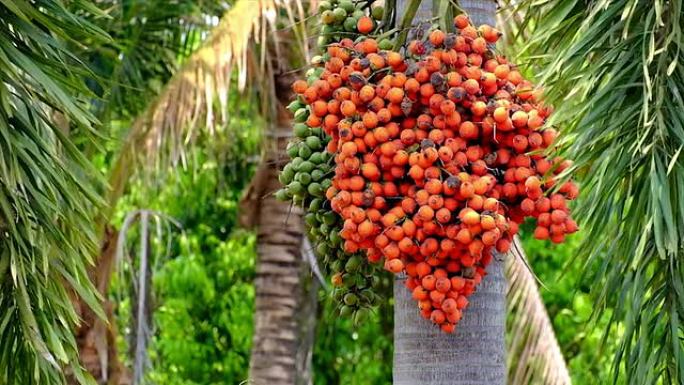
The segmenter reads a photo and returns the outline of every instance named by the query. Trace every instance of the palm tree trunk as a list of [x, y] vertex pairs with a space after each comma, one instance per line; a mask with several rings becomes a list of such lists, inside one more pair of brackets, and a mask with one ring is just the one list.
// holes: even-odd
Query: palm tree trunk
[[[501, 256], [497, 256], [488, 267], [488, 274], [471, 298], [470, 303], [454, 334], [448, 335], [421, 318], [408, 290], [404, 287], [402, 278], [395, 280], [394, 288], [395, 308], [393, 385], [453, 385], [457, 384], [478, 385], [503, 385], [506, 381], [505, 341], [504, 337], [506, 316], [505, 307], [506, 284], [503, 272], [503, 261]], [[459, 4], [469, 15], [475, 24], [487, 23], [493, 25], [495, 21], [496, 3], [492, 0], [460, 0]], [[417, 16], [421, 20], [431, 15], [432, 0], [423, 0]], [[409, 0], [397, 0], [398, 15], [402, 15]]]
[[309, 315], [315, 313], [315, 304], [311, 304], [312, 296], [307, 294], [316, 285], [305, 285], [306, 269], [301, 253], [301, 246], [304, 233], [301, 209], [276, 200], [273, 193], [280, 188], [278, 172], [282, 165], [279, 158], [284, 152], [291, 126], [289, 117], [281, 116], [281, 120], [274, 132], [274, 148], [268, 151], [271, 156], [266, 157], [255, 177], [250, 194], [256, 198], [252, 213], [257, 229], [258, 255], [255, 284], [256, 297], [255, 312], [255, 325], [252, 352], [250, 360], [250, 381], [255, 384], [282, 385], [307, 385], [311, 383], [310, 367], [312, 341], [304, 336], [312, 327]]

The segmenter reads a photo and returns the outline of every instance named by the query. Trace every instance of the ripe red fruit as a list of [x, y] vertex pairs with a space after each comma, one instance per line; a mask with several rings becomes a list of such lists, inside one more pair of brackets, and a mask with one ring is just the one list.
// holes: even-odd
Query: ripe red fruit
[[468, 16], [464, 14], [460, 14], [455, 17], [454, 22], [455, 26], [460, 29], [463, 29], [470, 25], [470, 22]]
[[362, 34], [369, 34], [374, 28], [374, 22], [372, 18], [367, 16], [364, 16], [360, 17], [357, 23], [357, 30]]
[[549, 231], [547, 227], [537, 226], [534, 231], [534, 236], [536, 239], [545, 240], [549, 238]]

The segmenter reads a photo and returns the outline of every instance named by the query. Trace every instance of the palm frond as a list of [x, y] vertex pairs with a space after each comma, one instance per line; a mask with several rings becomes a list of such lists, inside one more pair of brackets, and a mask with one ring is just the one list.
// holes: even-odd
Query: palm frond
[[[656, 1], [627, 0], [590, 2], [574, 0], [525, 1], [519, 5], [530, 10], [530, 15], [536, 15], [526, 53], [535, 56], [544, 71], [543, 82], [549, 98], [558, 108], [553, 122], [569, 132], [560, 144], [577, 164], [569, 171], [582, 175], [584, 196], [577, 216], [583, 219], [585, 241], [578, 255], [586, 261], [587, 279], [593, 279], [597, 317], [608, 307], [614, 308], [613, 323], [621, 322], [625, 329], [615, 360], [615, 379], [624, 371], [628, 384], [684, 383], [684, 329], [681, 320], [684, 315], [684, 232], [684, 163], [680, 155], [684, 144], [684, 103], [682, 96], [684, 81], [684, 37], [682, 33], [683, 5], [682, 0]], [[599, 271], [590, 271], [590, 266], [600, 265]]]
[[182, 67], [169, 81], [156, 99], [134, 121], [117, 157], [110, 175], [111, 190], [106, 202], [114, 203], [121, 196], [132, 173], [140, 164], [147, 164], [159, 169], [166, 165], [185, 162], [185, 148], [194, 141], [201, 129], [214, 134], [229, 118], [229, 94], [234, 87], [243, 92], [249, 82], [262, 98], [261, 105], [266, 116], [276, 114], [275, 103], [267, 103], [275, 96], [273, 74], [276, 69], [267, 54], [269, 44], [276, 45], [277, 33], [282, 26], [277, 24], [282, 13], [290, 25], [283, 27], [295, 29], [300, 45], [286, 48], [308, 53], [308, 38], [299, 23], [305, 19], [304, 6], [300, 0], [238, 0], [211, 32], [209, 38], [185, 62]]
[[177, 70], [179, 60], [190, 55], [201, 41], [205, 33], [217, 23], [218, 18], [225, 10], [227, 4], [223, 2], [183, 0], [176, 0], [170, 3], [166, 0], [152, 0], [140, 2], [131, 2], [119, 0], [101, 0], [98, 7], [107, 10], [107, 17], [93, 17], [91, 21], [112, 35], [112, 41], [102, 44], [91, 44], [83, 55], [98, 77], [99, 82], [92, 82], [91, 86], [100, 98], [93, 99], [93, 111], [104, 122], [133, 118], [148, 104], [150, 98], [156, 96], [160, 89]]
[[508, 378], [508, 384], [513, 385], [539, 384], [550, 385], [571, 385], [571, 379], [558, 343], [550, 320], [536, 284], [536, 280], [527, 264], [527, 259], [518, 238], [516, 238], [510, 255], [506, 259], [505, 272], [508, 284], [507, 301], [508, 311], [511, 317], [508, 323], [508, 332], [510, 336], [507, 342]]
[[[99, 310], [96, 292], [86, 273], [86, 267], [96, 249], [91, 217], [93, 210], [102, 203], [97, 191], [102, 182], [96, 172], [75, 145], [74, 141], [87, 142], [96, 135], [91, 126], [95, 118], [88, 112], [86, 100], [78, 100], [72, 95], [87, 95], [88, 91], [82, 80], [87, 71], [68, 48], [68, 44], [79, 45], [84, 39], [107, 40], [106, 34], [89, 22], [66, 9], [62, 1], [46, 0], [29, 2], [8, 0], [0, 4], [0, 310], [0, 382], [8, 384], [60, 384], [64, 382], [64, 367], [84, 383], [87, 379], [79, 365], [73, 331], [79, 320], [71, 304], [71, 296], [76, 293], [95, 309]], [[80, 14], [98, 12], [93, 6], [76, 0], [72, 5]], [[52, 119], [52, 115], [62, 115], [63, 126], [59, 127]]]

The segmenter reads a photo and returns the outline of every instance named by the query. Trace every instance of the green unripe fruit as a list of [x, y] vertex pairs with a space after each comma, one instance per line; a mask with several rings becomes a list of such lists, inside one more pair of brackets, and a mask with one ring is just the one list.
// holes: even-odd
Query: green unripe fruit
[[340, 302], [344, 301], [343, 300], [344, 294], [347, 292], [341, 288], [337, 288], [333, 290], [332, 297], [335, 301]]
[[296, 181], [295, 181], [293, 182], [292, 182], [287, 186], [288, 192], [294, 195], [301, 194], [304, 190], [302, 184]]
[[352, 306], [358, 303], [358, 297], [353, 293], [347, 293], [344, 297], [344, 303], [347, 305]]
[[345, 270], [349, 272], [353, 272], [357, 271], [360, 266], [362, 261], [360, 257], [356, 255], [354, 255], [349, 259], [345, 265]]
[[339, 8], [340, 8], [346, 11], [347, 14], [354, 12], [355, 8], [353, 2], [349, 0], [341, 0], [339, 3]]
[[330, 266], [332, 271], [334, 272], [338, 272], [342, 270], [342, 261], [338, 260], [334, 260], [331, 264]]
[[287, 107], [287, 108], [289, 111], [294, 113], [296, 111], [301, 108], [306, 107], [298, 100], [293, 100]]
[[366, 287], [367, 283], [366, 277], [364, 275], [360, 274], [357, 273], [356, 276], [355, 286], [358, 288], [362, 288]]
[[[311, 173], [311, 174], [313, 181], [318, 182], [325, 176], [324, 172], [319, 169], [314, 169]], [[322, 186], [321, 187], [322, 189]]]
[[382, 50], [389, 50], [393, 49], [393, 44], [391, 40], [387, 39], [382, 39], [378, 44], [378, 48]]
[[332, 180], [330, 179], [324, 179], [321, 183], [323, 189], [327, 191], [331, 186], [332, 184]]
[[[316, 212], [320, 210], [323, 204], [323, 200], [319, 198], [313, 198], [309, 205], [309, 212], [315, 213]], [[312, 173], [312, 176], [314, 172], [319, 171], [315, 169]]]
[[315, 166], [312, 162], [308, 161], [304, 161], [299, 164], [299, 166], [295, 169], [299, 172], [310, 173], [315, 167]]
[[286, 152], [291, 159], [297, 156], [298, 152], [298, 147], [296, 143], [294, 142], [289, 142], [286, 149]]
[[304, 172], [300, 172], [295, 176], [295, 180], [299, 182], [304, 186], [305, 186], [309, 185], [312, 181], [311, 175], [308, 173]]
[[367, 303], [371, 303], [373, 300], [374, 295], [372, 291], [367, 289], [365, 289], [361, 291], [360, 295], [363, 301]]
[[295, 122], [300, 123], [302, 123], [306, 121], [309, 116], [309, 111], [305, 108], [301, 108], [294, 112], [294, 118]]
[[312, 150], [319, 150], [322, 146], [321, 139], [317, 136], [308, 136], [305, 141], [307, 146]]
[[343, 283], [344, 287], [349, 288], [353, 287], [354, 286], [356, 281], [356, 277], [352, 274], [344, 274], [343, 277]]
[[341, 244], [342, 240], [341, 236], [340, 236], [338, 231], [332, 231], [329, 236], [330, 242], [335, 246], [337, 246]]
[[356, 19], [357, 23], [358, 21], [358, 19], [364, 16], [365, 16], [365, 14], [363, 10], [358, 9], [354, 11], [353, 10], [352, 17]]
[[330, 226], [334, 225], [337, 221], [337, 214], [331, 211], [326, 211], [323, 217], [323, 222], [329, 226]]
[[297, 171], [299, 170], [299, 166], [304, 162], [304, 159], [300, 157], [295, 157], [289, 164], [293, 171]]
[[328, 161], [332, 158], [332, 154], [331, 154], [326, 151], [322, 153], [323, 161], [323, 162], [327, 162]]
[[[320, 184], [316, 182], [310, 182], [310, 183], [307, 188], [308, 193], [313, 196], [319, 197], [323, 196], [323, 192], [322, 188]], [[311, 174], [306, 174], [310, 176], [308, 177], [311, 178]]]
[[319, 243], [316, 247], [316, 251], [319, 256], [323, 256], [328, 254], [329, 250], [329, 247], [324, 243]]
[[325, 174], [329, 173], [332, 170], [331, 165], [330, 165], [324, 161], [325, 156], [324, 153], [321, 153], [320, 159], [320, 163], [318, 165], [318, 169]]
[[280, 201], [286, 201], [290, 200], [290, 197], [288, 195], [287, 191], [284, 189], [280, 189], [276, 192], [275, 197], [276, 199]]
[[342, 23], [347, 16], [347, 12], [345, 9], [341, 8], [337, 8], [333, 11], [334, 17], [334, 21], [337, 23]]
[[308, 213], [304, 216], [304, 220], [307, 225], [312, 227], [316, 225], [317, 223], [317, 221], [314, 214], [312, 213]]
[[336, 15], [334, 11], [330, 10], [326, 10], [321, 13], [321, 17], [320, 18], [322, 23], [328, 25], [334, 23], [336, 20]]
[[[290, 168], [284, 168], [281, 172], [279, 176], [279, 181], [282, 185], [286, 185], [290, 183], [293, 179], [295, 174], [294, 173]], [[319, 172], [321, 171], [317, 170], [315, 170]]]
[[[313, 163], [317, 165], [320, 165], [322, 162], [323, 164], [323, 158], [322, 153], [318, 152], [313, 152], [315, 153], [312, 153], [308, 160]], [[321, 166], [317, 167], [320, 168], [320, 167]]]
[[347, 317], [351, 316], [353, 312], [352, 308], [346, 305], [344, 305], [340, 307], [339, 315], [342, 317]]
[[299, 157], [303, 158], [304, 159], [308, 159], [310, 158], [312, 154], [312, 150], [309, 147], [302, 143], [302, 144], [299, 149], [298, 153]]
[[319, 231], [323, 234], [327, 234], [330, 230], [330, 225], [328, 225], [324, 223], [322, 223], [319, 227]]
[[324, 0], [319, 3], [319, 11], [322, 12], [327, 11], [332, 9], [332, 4], [328, 1]]
[[382, 20], [384, 15], [384, 7], [378, 6], [371, 8], [371, 16], [376, 20]]
[[368, 309], [364, 308], [360, 308], [354, 313], [353, 317], [353, 321], [355, 325], [359, 325], [367, 320], [369, 316], [370, 312]]
[[[335, 32], [332, 26], [328, 25], [323, 25], [320, 32], [321, 36], [328, 36]], [[319, 64], [325, 61], [324, 57], [318, 56], [313, 58], [312, 59], [312, 64]], [[313, 59], [317, 59], [321, 62], [315, 63]]]
[[320, 35], [317, 39], [317, 44], [318, 48], [320, 51], [324, 51], [327, 47], [328, 43], [328, 39], [326, 36], [322, 35]]
[[352, 17], [348, 17], [350, 18], [346, 18], [343, 24], [344, 30], [348, 32], [354, 32], [356, 31], [357, 19], [356, 19]]
[[306, 124], [302, 123], [298, 123], [293, 126], [293, 131], [295, 135], [299, 138], [305, 138], [309, 136], [310, 134], [310, 130], [308, 126]]
[[321, 137], [323, 133], [323, 129], [320, 127], [313, 127], [315, 128], [311, 128], [311, 132], [313, 136], [314, 135], [320, 138]]

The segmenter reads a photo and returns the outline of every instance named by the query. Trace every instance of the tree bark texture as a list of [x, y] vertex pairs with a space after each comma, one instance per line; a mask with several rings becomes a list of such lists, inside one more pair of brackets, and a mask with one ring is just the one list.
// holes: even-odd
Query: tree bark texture
[[315, 314], [315, 305], [311, 305], [311, 296], [306, 294], [314, 288], [304, 284], [308, 274], [301, 253], [301, 245], [304, 234], [301, 208], [293, 207], [290, 203], [277, 201], [273, 193], [279, 189], [278, 173], [282, 165], [282, 157], [291, 129], [289, 119], [283, 117], [276, 130], [272, 130], [273, 140], [276, 148], [264, 161], [255, 177], [252, 194], [256, 196], [256, 208], [252, 212], [256, 220], [258, 251], [255, 284], [256, 296], [253, 345], [250, 361], [250, 383], [256, 385], [308, 385], [311, 381], [310, 370], [311, 348], [303, 345], [312, 344], [309, 338], [301, 338], [313, 327], [308, 313]]
[[[457, 327], [455, 333], [449, 335], [420, 317], [417, 306], [410, 293], [405, 287], [403, 279], [396, 279], [394, 286], [394, 352], [393, 385], [504, 385], [506, 380], [505, 337], [504, 338], [506, 317], [505, 306], [506, 284], [503, 272], [503, 256], [497, 255], [487, 269], [488, 273], [476, 291], [469, 299], [470, 303]], [[465, 10], [476, 25], [484, 23], [494, 25], [495, 19], [496, 3], [492, 0], [460, 0], [459, 5]], [[423, 0], [415, 20], [421, 21], [432, 16], [432, 0]], [[409, 0], [397, 0], [398, 18], [402, 16]]]
[[503, 262], [494, 259], [488, 268], [488, 273], [473, 295], [469, 299], [470, 303], [453, 334], [446, 334], [427, 320], [420, 317], [416, 303], [411, 297], [410, 292], [405, 288], [403, 279], [396, 279], [394, 287], [394, 340], [393, 385], [504, 385], [506, 378], [505, 342], [504, 336], [506, 315], [505, 308], [506, 282], [503, 275]]
[[[298, 325], [297, 321], [298, 309], [298, 299], [301, 295], [300, 278], [301, 260], [299, 251], [302, 233], [301, 214], [299, 209], [291, 209], [289, 204], [277, 201], [272, 194], [262, 199], [258, 220], [258, 257], [255, 284], [256, 293], [255, 316], [255, 326], [252, 353], [250, 363], [250, 377], [255, 385], [290, 385], [295, 384]], [[265, 184], [267, 190], [274, 191], [279, 188], [275, 166], [266, 174], [269, 182]]]

